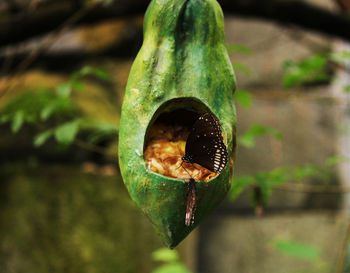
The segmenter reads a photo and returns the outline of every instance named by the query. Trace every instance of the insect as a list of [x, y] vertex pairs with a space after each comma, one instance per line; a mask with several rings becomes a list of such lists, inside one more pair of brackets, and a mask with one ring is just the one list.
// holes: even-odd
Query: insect
[[192, 177], [188, 180], [190, 181], [185, 183], [188, 184], [187, 193], [187, 203], [185, 219], [185, 224], [186, 226], [190, 226], [194, 224], [194, 215], [196, 208], [196, 188], [195, 181]]
[[215, 173], [219, 173], [223, 171], [227, 163], [227, 155], [228, 157], [227, 149], [223, 141], [222, 133], [220, 124], [216, 117], [209, 113], [205, 113], [198, 118], [194, 124], [188, 137], [186, 143], [185, 150], [185, 154], [182, 158], [182, 161], [188, 163], [196, 163]]
[[[204, 167], [213, 172], [218, 173], [222, 172], [226, 166], [228, 153], [227, 154], [227, 149], [223, 141], [221, 128], [218, 120], [211, 113], [205, 113], [199, 117], [197, 121], [195, 122], [187, 139], [185, 149], [185, 154], [182, 158], [182, 162], [192, 163], [196, 163]], [[185, 225], [189, 226], [194, 224], [194, 213], [195, 215], [197, 197], [196, 190], [196, 184], [194, 179], [190, 178], [188, 183], [187, 194], [187, 203], [185, 221]]]

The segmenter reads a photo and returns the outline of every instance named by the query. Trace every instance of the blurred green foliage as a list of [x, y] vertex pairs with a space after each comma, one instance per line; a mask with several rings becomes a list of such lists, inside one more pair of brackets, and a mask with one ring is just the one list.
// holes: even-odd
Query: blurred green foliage
[[327, 60], [326, 56], [322, 55], [314, 55], [306, 59], [298, 62], [290, 61], [285, 61], [283, 68], [285, 72], [283, 79], [283, 83], [285, 87], [289, 88], [299, 84], [306, 83], [312, 83], [322, 81], [330, 80], [330, 76], [325, 71]]
[[230, 53], [236, 53], [243, 54], [247, 56], [249, 56], [253, 54], [253, 50], [245, 45], [241, 44], [226, 44], [226, 48], [229, 54]]
[[[226, 44], [226, 48], [229, 54], [233, 53], [242, 54], [246, 56], [250, 56], [253, 54], [253, 50], [250, 48], [244, 45], [240, 44]], [[249, 75], [252, 73], [251, 68], [247, 65], [243, 63], [239, 62], [232, 62], [232, 66], [233, 66], [235, 72], [240, 72]]]
[[240, 89], [238, 91], [237, 89], [234, 95], [234, 98], [235, 102], [246, 108], [249, 108], [252, 104], [252, 97], [249, 91]]
[[336, 52], [331, 52], [328, 56], [329, 59], [334, 62], [340, 65], [345, 65], [348, 60], [349, 62], [350, 58], [350, 51], [338, 51]]
[[340, 163], [348, 162], [350, 160], [343, 156], [333, 156], [328, 158], [327, 158], [325, 163], [326, 163], [327, 166], [332, 166], [336, 165]]
[[152, 253], [153, 260], [159, 262], [163, 262], [164, 264], [156, 268], [152, 273], [191, 273], [179, 260], [179, 256], [176, 250], [170, 250], [166, 248], [162, 248], [157, 250]]
[[313, 245], [298, 241], [287, 238], [277, 238], [273, 240], [272, 245], [273, 249], [286, 259], [293, 260], [298, 260], [300, 264], [299, 270], [295, 271], [289, 271], [292, 272], [309, 272], [313, 271], [318, 272], [316, 271], [323, 272], [330, 272], [330, 265], [326, 262], [322, 256], [322, 252], [321, 249]]
[[288, 240], [277, 240], [274, 242], [274, 246], [275, 250], [286, 256], [291, 257], [293, 257], [306, 260], [312, 260], [321, 259], [320, 253], [321, 253], [319, 249], [315, 247], [299, 242]]
[[[264, 172], [258, 172], [252, 175], [247, 175], [235, 176], [229, 197], [232, 202], [246, 189], [258, 187], [262, 195], [263, 206], [267, 203], [274, 187], [289, 182], [303, 183], [308, 179], [316, 180], [326, 182], [330, 179], [331, 167], [348, 160], [347, 158], [334, 156], [327, 159], [324, 166], [317, 166], [311, 165], [300, 167], [282, 166], [270, 171]], [[308, 58], [300, 61], [286, 61], [283, 66], [284, 73], [283, 82], [284, 87], [289, 88], [305, 84], [316, 83], [322, 81], [330, 81], [332, 77], [328, 70], [329, 63], [340, 65], [345, 65], [345, 62], [350, 60], [350, 52], [344, 51], [340, 52], [333, 52], [326, 54], [315, 54]], [[282, 140], [282, 133], [275, 128], [259, 124], [255, 124], [242, 134], [238, 136], [238, 144], [248, 148], [254, 148], [257, 137], [268, 135], [280, 141]], [[234, 99], [236, 103], [246, 108], [253, 107], [252, 96], [248, 90], [239, 90], [235, 92]], [[253, 51], [244, 46], [236, 45], [227, 45], [229, 52], [251, 55]], [[251, 197], [253, 206], [257, 205], [256, 197], [252, 190]], [[344, 91], [349, 92], [350, 90], [349, 85], [344, 85]], [[242, 69], [246, 72], [250, 71], [247, 69]]]
[[[346, 62], [350, 60], [350, 52], [346, 51], [342, 51], [338, 52], [334, 52], [322, 54], [315, 54], [308, 58], [300, 61], [295, 61], [289, 60], [284, 63], [283, 68], [284, 72], [283, 83], [284, 87], [289, 88], [294, 87], [299, 85], [317, 83], [321, 82], [325, 82], [329, 83], [334, 77], [332, 75], [329, 70], [329, 65], [334, 65], [337, 67], [341, 67], [346, 66]], [[343, 89], [347, 92], [350, 90], [347, 84]]]
[[265, 126], [259, 124], [255, 124], [248, 130], [242, 135], [238, 137], [238, 143], [248, 148], [250, 148], [254, 147], [256, 137], [266, 135], [270, 135], [275, 138], [275, 139], [280, 140], [282, 139], [282, 135], [281, 132], [274, 128], [273, 127]]
[[0, 119], [1, 123], [11, 122], [11, 128], [13, 133], [17, 133], [25, 123], [35, 124], [46, 121], [48, 118], [57, 119], [61, 121], [67, 118], [73, 117], [76, 113], [76, 109], [71, 101], [68, 97], [56, 96], [58, 95], [49, 91], [51, 90], [40, 90], [37, 92], [26, 92], [10, 101], [8, 104], [3, 106], [0, 113]]
[[239, 62], [232, 62], [232, 65], [235, 72], [239, 72], [244, 73], [248, 75], [250, 75], [252, 72], [250, 68], [250, 67], [243, 63]]
[[88, 119], [81, 116], [77, 106], [74, 102], [71, 97], [73, 91], [83, 91], [84, 87], [83, 78], [87, 76], [95, 76], [102, 80], [109, 80], [109, 74], [102, 69], [86, 66], [74, 73], [73, 73], [68, 81], [59, 85], [53, 89], [49, 89], [29, 92], [25, 92], [4, 105], [0, 111], [0, 123], [11, 123], [11, 128], [13, 133], [17, 133], [25, 123], [35, 126], [37, 130], [42, 132], [35, 136], [33, 142], [36, 147], [43, 145], [52, 135], [59, 144], [67, 146], [73, 143], [80, 131], [88, 132], [89, 136], [88, 140], [92, 143], [95, 143], [109, 137], [116, 137], [118, 130], [115, 125], [110, 124], [103, 121]]
[[[270, 171], [262, 172], [258, 172], [253, 175], [243, 175], [234, 177], [232, 186], [229, 195], [229, 199], [233, 201], [245, 190], [250, 188], [253, 186], [257, 186], [261, 189], [262, 199], [263, 205], [266, 205], [274, 187], [288, 182], [299, 183], [303, 183], [307, 179], [312, 179], [322, 181], [325, 183], [330, 180], [330, 176], [331, 170], [325, 167], [321, 166], [311, 165], [300, 167], [288, 166], [284, 166], [276, 168]], [[253, 206], [256, 206], [254, 194], [251, 192], [252, 198], [252, 202]]]

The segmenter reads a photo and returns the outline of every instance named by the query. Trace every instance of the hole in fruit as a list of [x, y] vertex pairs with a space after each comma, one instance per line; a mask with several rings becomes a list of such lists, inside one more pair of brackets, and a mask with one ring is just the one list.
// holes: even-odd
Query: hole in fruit
[[[203, 104], [195, 100], [189, 99], [176, 99], [161, 107], [155, 115], [147, 132], [145, 139], [144, 158], [147, 165], [148, 171], [157, 173], [169, 177], [185, 180], [192, 178], [198, 181], [208, 181], [217, 176], [217, 173], [212, 172], [200, 165], [182, 162], [182, 158], [185, 154], [186, 141], [192, 127], [201, 114], [209, 111]], [[179, 108], [179, 105], [183, 105], [183, 108]]]

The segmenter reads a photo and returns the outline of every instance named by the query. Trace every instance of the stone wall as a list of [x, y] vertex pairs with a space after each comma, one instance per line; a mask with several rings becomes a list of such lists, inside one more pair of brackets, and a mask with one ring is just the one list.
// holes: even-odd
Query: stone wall
[[[345, 117], [340, 103], [330, 92], [332, 86], [322, 85], [299, 89], [285, 90], [282, 86], [282, 66], [285, 60], [300, 60], [318, 52], [325, 52], [332, 47], [332, 41], [327, 38], [254, 20], [242, 20], [234, 18], [227, 18], [226, 23], [227, 39], [229, 43], [242, 44], [252, 48], [253, 52], [249, 55], [235, 53], [231, 55], [231, 61], [247, 64], [252, 70], [248, 73], [237, 72], [238, 88], [249, 90], [253, 95], [253, 105], [249, 108], [238, 107], [238, 134], [242, 134], [254, 124], [260, 124], [276, 128], [284, 135], [281, 142], [270, 136], [259, 137], [254, 148], [238, 147], [236, 166], [235, 171], [236, 175], [249, 175], [262, 171], [267, 171], [283, 165], [299, 166], [314, 165], [325, 166], [326, 159], [339, 154], [340, 121]], [[343, 193], [334, 193], [276, 189], [272, 194], [262, 218], [256, 217], [251, 204], [251, 191], [247, 190], [233, 203], [227, 201], [206, 221], [200, 225], [197, 248], [198, 256], [196, 272], [209, 273], [257, 272], [261, 273], [282, 272], [334, 272], [340, 249], [345, 236], [346, 216], [343, 209], [344, 199], [348, 196]], [[309, 247], [318, 253], [315, 258], [304, 258], [292, 253], [285, 252], [279, 248], [285, 241], [293, 245], [302, 245], [298, 253]], [[333, 168], [327, 185], [344, 185], [337, 168]], [[308, 183], [315, 184], [325, 184], [312, 178]]]

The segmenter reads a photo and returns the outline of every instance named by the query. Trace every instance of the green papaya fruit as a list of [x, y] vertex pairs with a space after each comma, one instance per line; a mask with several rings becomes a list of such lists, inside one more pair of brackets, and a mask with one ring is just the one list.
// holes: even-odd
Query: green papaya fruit
[[[170, 248], [174, 247], [186, 237], [197, 225], [203, 219], [219, 205], [229, 190], [232, 176], [235, 152], [236, 126], [236, 114], [233, 102], [233, 95], [236, 87], [234, 72], [225, 45], [224, 22], [221, 8], [216, 0], [153, 0], [148, 7], [144, 20], [144, 39], [143, 44], [132, 66], [126, 88], [122, 109], [119, 137], [119, 163], [122, 177], [132, 199], [152, 223], [164, 244]], [[196, 181], [197, 197], [197, 206], [194, 226], [185, 227], [186, 193], [184, 180], [164, 176], [150, 171], [146, 165], [144, 155], [147, 135], [153, 125], [162, 114], [185, 110], [200, 113], [209, 112], [215, 115], [220, 122], [230, 161], [224, 171], [208, 182]], [[178, 115], [178, 119], [186, 119], [186, 115]]]

